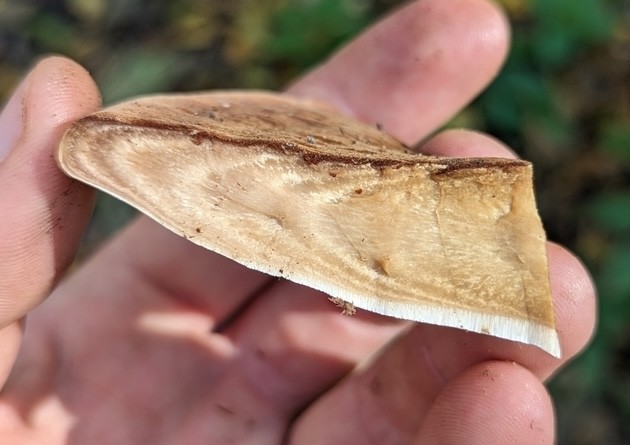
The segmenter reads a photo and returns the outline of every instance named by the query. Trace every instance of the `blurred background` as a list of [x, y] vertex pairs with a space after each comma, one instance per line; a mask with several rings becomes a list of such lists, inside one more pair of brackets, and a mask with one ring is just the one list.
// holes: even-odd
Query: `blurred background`
[[[534, 162], [539, 206], [549, 237], [574, 249], [591, 270], [599, 290], [600, 320], [597, 334], [587, 351], [549, 383], [556, 402], [560, 445], [630, 445], [630, 0], [500, 0], [514, 27], [513, 49], [505, 68], [490, 88], [447, 125], [474, 128], [491, 133], [513, 147], [520, 155]], [[393, 0], [27, 0], [0, 0], [0, 104], [4, 101], [25, 71], [42, 55], [53, 52], [68, 55], [88, 68], [99, 84], [106, 104], [134, 95], [163, 91], [184, 91], [221, 88], [252, 88], [279, 89], [388, 11], [404, 2]], [[94, 220], [84, 240], [83, 256], [134, 215], [132, 210], [109, 197], [99, 196]]]

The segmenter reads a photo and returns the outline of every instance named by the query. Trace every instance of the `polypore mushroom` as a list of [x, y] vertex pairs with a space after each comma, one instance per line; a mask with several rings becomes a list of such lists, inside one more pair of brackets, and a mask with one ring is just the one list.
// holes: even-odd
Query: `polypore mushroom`
[[549, 283], [545, 236], [535, 205], [531, 164], [522, 160], [489, 158], [459, 159], [427, 156], [411, 152], [402, 144], [376, 128], [343, 116], [320, 104], [264, 92], [220, 92], [208, 94], [146, 97], [110, 107], [79, 120], [66, 133], [57, 151], [58, 164], [68, 175], [122, 199], [181, 236], [249, 267], [324, 291], [337, 301], [385, 315], [463, 329], [539, 346], [554, 356], [560, 356]]

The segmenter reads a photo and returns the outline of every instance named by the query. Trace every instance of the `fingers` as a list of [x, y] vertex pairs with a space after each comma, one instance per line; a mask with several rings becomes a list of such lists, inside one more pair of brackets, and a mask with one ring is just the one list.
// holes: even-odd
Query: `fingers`
[[[428, 406], [424, 400], [425, 393], [417, 392], [407, 393], [397, 380], [371, 380], [343, 403], [333, 403], [326, 400], [337, 396], [334, 392], [326, 396], [311, 410], [310, 414], [297, 421], [291, 434], [289, 445], [342, 443], [350, 445], [370, 443], [388, 444], [411, 443], [420, 445], [429, 444], [512, 444], [552, 443], [554, 435], [553, 420], [553, 410], [547, 393], [538, 379], [519, 365], [507, 362], [484, 362], [468, 369], [448, 383], [441, 391], [436, 392], [433, 402]], [[413, 362], [404, 360], [391, 366], [412, 366]], [[419, 380], [426, 376], [421, 373], [415, 377]], [[372, 403], [376, 399], [381, 403]]]
[[554, 439], [554, 415], [550, 399], [544, 387], [536, 377], [517, 364], [505, 362], [486, 362], [470, 368], [455, 379], [440, 393], [421, 425], [417, 437], [413, 443], [418, 445], [439, 443], [445, 445], [465, 444], [470, 445], [488, 445], [513, 444], [518, 445], [541, 444], [552, 444]]
[[[340, 400], [349, 400], [360, 388], [372, 386], [375, 381], [396, 383], [400, 389], [399, 398], [370, 399], [372, 403], [389, 404], [393, 407], [409, 404], [406, 398], [415, 397], [413, 404], [417, 416], [430, 406], [440, 389], [454, 378], [475, 364], [489, 360], [502, 360], [519, 363], [543, 381], [565, 361], [569, 359], [585, 346], [593, 330], [594, 318], [594, 306], [593, 289], [585, 271], [571, 254], [550, 244], [549, 252], [551, 268], [552, 291], [554, 296], [555, 316], [563, 352], [563, 358], [559, 360], [534, 347], [489, 336], [443, 327], [424, 324], [417, 324], [393, 343], [366, 368], [354, 373], [335, 390], [339, 395], [336, 404], [341, 404]], [[371, 402], [364, 399], [365, 406]], [[566, 280], [568, 274], [572, 280]]]
[[259, 395], [263, 393], [272, 404], [292, 416], [294, 412], [353, 368], [357, 362], [363, 359], [400, 331], [403, 322], [358, 310], [354, 316], [345, 315], [320, 292], [285, 281], [281, 281], [259, 297], [225, 333], [238, 347], [241, 352], [239, 371]]
[[87, 72], [74, 63], [62, 58], [49, 58], [39, 63], [17, 89], [0, 117], [0, 130], [3, 138], [0, 148], [0, 207], [2, 214], [0, 221], [0, 329], [0, 385], [4, 382], [19, 346], [19, 330], [15, 323], [46, 296], [56, 280], [72, 258], [91, 210], [92, 191], [64, 176], [55, 165], [53, 153], [64, 130], [70, 122], [99, 107], [99, 95]]
[[324, 100], [365, 121], [382, 125], [385, 131], [410, 144], [432, 132], [481, 91], [497, 73], [507, 53], [509, 37], [508, 26], [504, 17], [497, 7], [484, 0], [425, 0], [415, 2], [384, 20], [290, 88], [289, 93]]

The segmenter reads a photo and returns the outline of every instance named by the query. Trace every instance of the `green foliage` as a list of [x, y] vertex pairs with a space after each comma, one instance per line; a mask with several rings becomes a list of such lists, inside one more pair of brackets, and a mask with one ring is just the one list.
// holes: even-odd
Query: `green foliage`
[[264, 45], [264, 51], [274, 59], [290, 63], [301, 69], [305, 69], [323, 59], [331, 50], [363, 29], [373, 18], [370, 13], [370, 9], [366, 7], [366, 2], [355, 0], [320, 0], [289, 3], [274, 14], [272, 22], [272, 33]]
[[515, 30], [512, 48], [508, 61], [497, 79], [475, 104], [484, 111], [487, 130], [503, 137], [525, 155], [532, 155], [527, 150], [528, 145], [523, 131], [524, 125], [530, 125], [531, 131], [545, 136], [557, 150], [563, 150], [562, 146], [574, 142], [570, 135], [576, 130], [571, 122], [573, 110], [567, 109], [571, 104], [565, 102], [564, 89], [557, 85], [558, 76], [566, 79], [569, 70], [576, 59], [593, 50], [596, 45], [609, 39], [614, 30], [615, 16], [603, 0], [531, 0], [529, 15], [514, 23]]
[[616, 121], [604, 121], [601, 126], [598, 140], [601, 145], [601, 149], [612, 158], [626, 163], [630, 162], [630, 116], [626, 116], [625, 119], [618, 118]]
[[605, 2], [601, 0], [533, 0], [533, 9], [536, 22], [529, 41], [531, 46], [532, 54], [542, 70], [556, 69], [571, 62], [586, 46], [605, 41], [610, 37], [613, 31], [614, 19], [613, 13]]
[[27, 29], [33, 42], [38, 45], [45, 46], [50, 52], [68, 53], [72, 53], [74, 49], [74, 42], [78, 40], [77, 30], [69, 25], [68, 19], [54, 14], [38, 14], [33, 16], [27, 25]]
[[183, 76], [190, 67], [190, 61], [183, 55], [179, 55], [171, 50], [139, 46], [121, 49], [112, 56], [110, 60], [102, 70], [97, 73], [96, 78], [97, 82], [101, 87], [104, 102], [109, 103], [118, 101], [136, 95], [167, 91], [172, 83]]
[[[601, 230], [613, 234], [621, 234], [625, 233], [630, 234], [630, 190], [622, 190], [624, 191], [604, 192], [598, 194], [584, 205], [587, 214], [595, 225]], [[630, 271], [630, 267], [626, 270]], [[630, 272], [626, 275], [630, 276]]]

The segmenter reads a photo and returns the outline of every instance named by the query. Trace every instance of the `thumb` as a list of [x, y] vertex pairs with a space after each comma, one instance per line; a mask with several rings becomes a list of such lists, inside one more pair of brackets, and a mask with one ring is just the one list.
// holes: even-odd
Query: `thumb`
[[63, 133], [70, 123], [100, 106], [99, 93], [89, 74], [75, 62], [59, 57], [50, 57], [38, 63], [17, 89], [0, 116], [0, 330], [22, 317], [48, 294], [56, 280], [72, 259], [84, 228], [91, 213], [93, 194], [88, 188], [64, 176], [55, 164], [54, 153]]

